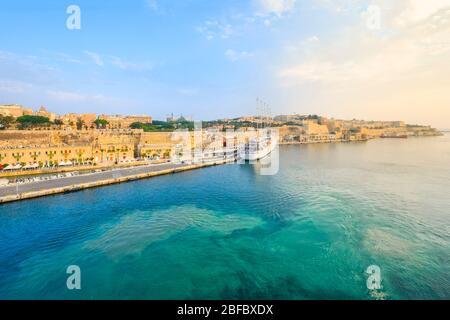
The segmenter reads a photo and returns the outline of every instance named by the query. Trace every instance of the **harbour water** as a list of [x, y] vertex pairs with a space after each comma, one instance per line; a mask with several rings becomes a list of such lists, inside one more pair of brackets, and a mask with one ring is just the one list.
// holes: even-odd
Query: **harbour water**
[[[360, 143], [280, 146], [280, 172], [273, 176], [259, 175], [259, 165], [231, 164], [83, 191], [0, 205], [0, 298], [53, 299], [450, 299], [450, 134], [442, 137], [399, 139], [383, 139]], [[68, 290], [66, 286], [66, 267], [77, 264], [81, 269], [81, 290]], [[375, 264], [381, 268], [382, 290], [368, 291], [366, 268]]]

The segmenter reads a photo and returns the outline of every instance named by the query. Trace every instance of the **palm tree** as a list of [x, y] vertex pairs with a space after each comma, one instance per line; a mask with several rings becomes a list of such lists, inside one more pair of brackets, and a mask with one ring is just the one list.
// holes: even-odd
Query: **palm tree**
[[19, 162], [22, 157], [23, 156], [19, 153], [16, 154], [12, 156], [16, 159], [17, 162]]
[[34, 161], [36, 161], [38, 156], [38, 152], [34, 152], [32, 155]]
[[53, 165], [53, 159], [56, 154], [56, 151], [52, 152], [53, 151], [49, 151], [47, 155], [49, 159], [49, 164], [50, 166]]
[[104, 149], [100, 149], [101, 153], [101, 162], [105, 161], [104, 160], [104, 154], [105, 150]]
[[82, 158], [84, 153], [81, 149], [79, 150], [78, 150], [77, 154], [78, 158], [78, 162], [80, 163], [82, 162]]

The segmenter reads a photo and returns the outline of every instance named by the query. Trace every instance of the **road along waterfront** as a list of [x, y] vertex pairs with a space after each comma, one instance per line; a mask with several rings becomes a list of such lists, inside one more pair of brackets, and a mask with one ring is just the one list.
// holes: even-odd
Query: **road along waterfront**
[[31, 183], [11, 185], [0, 187], [0, 203], [4, 203], [34, 198], [49, 195], [76, 191], [90, 188], [97, 187], [130, 181], [179, 172], [228, 163], [235, 160], [215, 160], [194, 164], [170, 163], [142, 166], [127, 168], [117, 168], [110, 170], [52, 180], [39, 181]]

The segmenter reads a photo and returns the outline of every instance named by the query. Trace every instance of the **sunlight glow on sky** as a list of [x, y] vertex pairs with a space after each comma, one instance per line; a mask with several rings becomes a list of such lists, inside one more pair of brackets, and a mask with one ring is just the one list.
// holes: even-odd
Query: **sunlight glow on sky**
[[[134, 0], [130, 1], [58, 0], [27, 1], [11, 0], [0, 3], [0, 103], [17, 103], [37, 109], [41, 104], [58, 113], [87, 112], [118, 114], [148, 114], [160, 119], [171, 113], [189, 115], [197, 119], [208, 119], [248, 115], [256, 113], [256, 96], [269, 102], [273, 114], [299, 113], [306, 114], [314, 113], [336, 118], [388, 120], [404, 120], [410, 123], [430, 124], [439, 128], [450, 128], [450, 0], [235, 0], [219, 1], [197, 0]], [[81, 30], [67, 30], [66, 25], [66, 7], [76, 3], [81, 9]], [[379, 14], [378, 23], [373, 24], [374, 12]]]

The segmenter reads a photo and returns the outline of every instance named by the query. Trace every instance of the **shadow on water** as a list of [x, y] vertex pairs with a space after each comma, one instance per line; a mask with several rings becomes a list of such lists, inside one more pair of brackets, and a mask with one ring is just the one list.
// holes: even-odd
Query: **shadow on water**
[[258, 281], [254, 275], [242, 272], [235, 275], [239, 280], [239, 284], [233, 287], [227, 284], [221, 291], [220, 299], [239, 300], [251, 299], [258, 300], [269, 299], [273, 300], [292, 299], [303, 299], [301, 300], [316, 299], [330, 300], [339, 299], [343, 300], [350, 299], [358, 299], [358, 297], [351, 295], [347, 292], [330, 288], [326, 290], [315, 290], [306, 288], [301, 281], [299, 281], [297, 276], [282, 276], [266, 281]]

